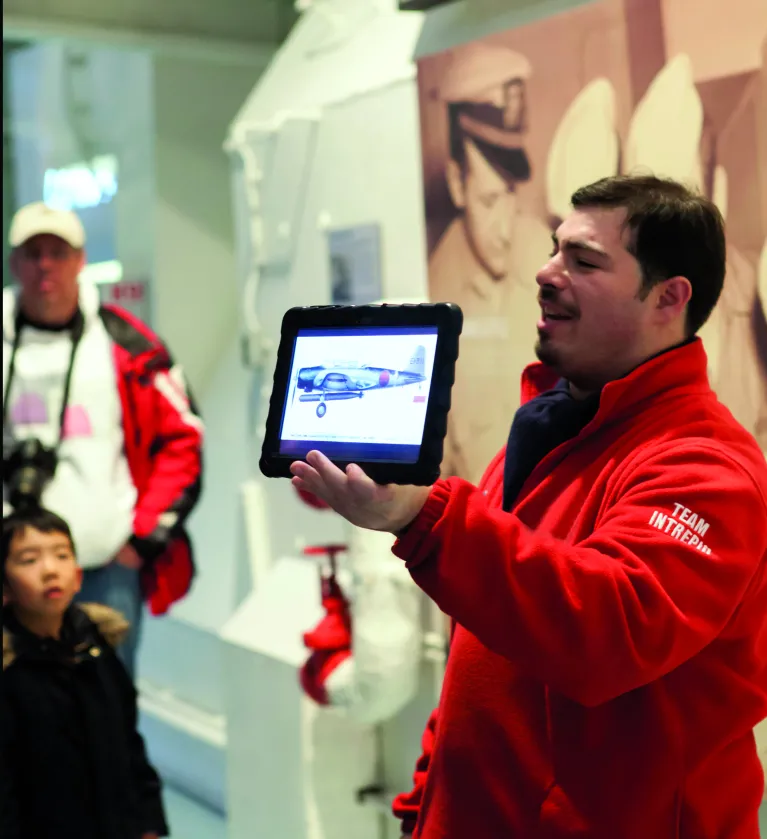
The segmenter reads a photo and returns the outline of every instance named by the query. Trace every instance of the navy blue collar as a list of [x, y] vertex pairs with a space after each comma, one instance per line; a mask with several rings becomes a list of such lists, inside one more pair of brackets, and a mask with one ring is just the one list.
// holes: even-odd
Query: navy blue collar
[[525, 483], [536, 466], [548, 454], [560, 445], [576, 436], [596, 415], [599, 405], [599, 393], [580, 400], [572, 396], [567, 380], [561, 379], [554, 388], [543, 393], [520, 407], [515, 415], [507, 443], [504, 472], [503, 510], [510, 511]]

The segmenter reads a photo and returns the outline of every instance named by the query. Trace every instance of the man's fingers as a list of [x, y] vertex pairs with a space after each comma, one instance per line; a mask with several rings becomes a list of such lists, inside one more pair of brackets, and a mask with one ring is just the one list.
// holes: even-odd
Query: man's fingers
[[306, 462], [296, 461], [291, 465], [291, 473], [302, 481], [301, 488], [310, 491], [332, 505], [334, 501], [338, 502], [348, 494], [348, 481], [345, 474], [326, 457], [318, 451], [308, 452]]
[[359, 499], [364, 500], [370, 500], [374, 497], [377, 487], [376, 483], [356, 464], [350, 464], [346, 469], [346, 474], [350, 488]]
[[336, 466], [320, 451], [314, 450], [308, 453], [306, 459], [307, 463], [313, 467], [319, 474], [326, 478], [335, 474], [343, 476], [343, 472]]
[[376, 499], [377, 494], [381, 488], [356, 464], [349, 464], [343, 472], [323, 454], [317, 450], [307, 453], [306, 462], [296, 461], [291, 466], [294, 484], [298, 488], [315, 494], [338, 511], [343, 510], [347, 512], [360, 505], [365, 506]]
[[372, 483], [372, 481], [357, 464], [349, 464], [346, 469], [346, 473], [348, 477], [358, 483], [367, 481]]
[[[294, 476], [292, 480], [296, 487], [312, 493], [318, 496], [327, 502], [329, 499], [328, 487], [323, 479], [312, 466], [301, 461], [296, 461], [291, 464], [290, 470]], [[294, 483], [300, 480], [300, 484]]]
[[307, 453], [307, 461], [316, 471], [321, 479], [326, 485], [331, 492], [337, 493], [342, 496], [348, 491], [347, 485], [348, 481], [346, 475], [322, 453], [317, 451]]
[[316, 470], [311, 466], [309, 464], [302, 461], [295, 461], [291, 464], [290, 469], [291, 473], [295, 476], [305, 480], [309, 479], [313, 476], [318, 477]]
[[321, 480], [312, 481], [311, 479], [307, 480], [300, 477], [294, 476], [290, 481], [296, 489], [311, 493], [327, 503], [330, 503], [330, 499], [325, 487]]

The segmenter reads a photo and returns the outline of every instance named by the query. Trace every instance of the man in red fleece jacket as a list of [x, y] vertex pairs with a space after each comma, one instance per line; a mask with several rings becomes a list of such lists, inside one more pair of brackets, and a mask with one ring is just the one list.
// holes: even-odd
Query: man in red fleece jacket
[[406, 561], [415, 580], [453, 620], [453, 637], [440, 705], [427, 728], [414, 790], [396, 802], [404, 831], [420, 839], [758, 839], [758, 810], [765, 783], [752, 730], [767, 714], [767, 464], [756, 443], [719, 402], [708, 384], [706, 355], [696, 334], [713, 310], [723, 287], [726, 257], [723, 221], [715, 206], [674, 182], [648, 177], [607, 178], [574, 193], [572, 214], [558, 227], [550, 260], [538, 273], [541, 309], [537, 364], [528, 369], [506, 449], [491, 463], [479, 489], [460, 479], [439, 480], [432, 488], [375, 485], [356, 465], [342, 472], [317, 451], [293, 466], [294, 484], [321, 497], [356, 525], [400, 534], [394, 552]]

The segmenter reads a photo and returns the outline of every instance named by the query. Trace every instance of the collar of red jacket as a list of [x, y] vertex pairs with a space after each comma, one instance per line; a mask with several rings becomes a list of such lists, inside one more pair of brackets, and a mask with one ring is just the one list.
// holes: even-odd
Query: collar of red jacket
[[[710, 393], [707, 356], [702, 342], [698, 337], [689, 342], [662, 353], [645, 362], [622, 378], [608, 383], [601, 392], [599, 408], [594, 422], [600, 423], [608, 417], [612, 419], [633, 412], [639, 404], [649, 399], [657, 398], [667, 391]], [[525, 369], [522, 378], [522, 404], [529, 401], [555, 386], [561, 377], [554, 370], [537, 361]]]

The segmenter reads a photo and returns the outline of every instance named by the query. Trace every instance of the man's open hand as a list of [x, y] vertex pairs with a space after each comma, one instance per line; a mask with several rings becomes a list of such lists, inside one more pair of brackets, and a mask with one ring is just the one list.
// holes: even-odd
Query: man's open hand
[[406, 527], [417, 517], [430, 493], [430, 487], [392, 485], [382, 486], [377, 484], [356, 465], [349, 465], [345, 472], [336, 467], [328, 458], [318, 451], [308, 452], [306, 463], [298, 460], [292, 464], [293, 483], [297, 489], [310, 492], [327, 502], [334, 510], [353, 524], [366, 529], [396, 533]]

